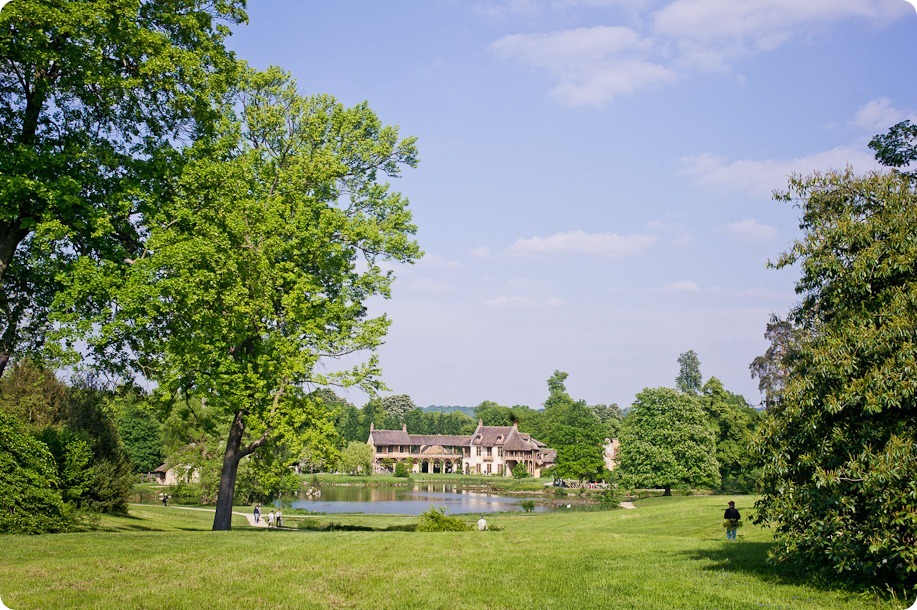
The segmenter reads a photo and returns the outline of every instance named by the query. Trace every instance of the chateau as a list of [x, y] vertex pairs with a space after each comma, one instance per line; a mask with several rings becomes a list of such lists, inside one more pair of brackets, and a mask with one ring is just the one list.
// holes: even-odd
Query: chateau
[[521, 462], [532, 476], [540, 477], [543, 470], [554, 463], [556, 452], [527, 434], [519, 432], [516, 423], [512, 426], [485, 426], [480, 419], [477, 428], [470, 436], [458, 435], [409, 435], [405, 426], [400, 430], [377, 430], [371, 425], [368, 443], [374, 450], [374, 468], [380, 472], [393, 470], [396, 463], [401, 462], [405, 463], [409, 471], [416, 473], [451, 473], [512, 476], [512, 470]]

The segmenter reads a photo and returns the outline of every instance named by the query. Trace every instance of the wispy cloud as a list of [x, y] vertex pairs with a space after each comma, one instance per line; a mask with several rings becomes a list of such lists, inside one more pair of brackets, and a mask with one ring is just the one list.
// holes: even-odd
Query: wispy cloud
[[597, 26], [545, 33], [509, 35], [491, 44], [490, 48], [500, 56], [518, 61], [530, 68], [546, 71], [557, 82], [550, 93], [564, 103], [575, 106], [600, 105], [617, 97], [654, 84], [670, 82], [676, 78], [676, 72], [651, 60], [653, 41], [643, 38], [631, 28], [623, 27]]
[[[773, 50], [792, 39], [851, 19], [868, 20], [879, 25], [910, 17], [909, 8], [900, 0], [805, 0], [676, 0], [636, 20], [632, 27], [604, 25], [540, 33], [512, 34], [491, 43], [490, 50], [501, 57], [515, 61], [532, 70], [544, 72], [555, 82], [550, 93], [562, 103], [573, 106], [601, 106], [617, 98], [646, 88], [671, 83], [696, 71], [728, 70], [738, 58]], [[532, 3], [517, 1], [501, 6], [531, 9]], [[640, 3], [624, 2], [634, 10]]]
[[761, 223], [754, 219], [745, 219], [728, 224], [719, 228], [718, 232], [728, 235], [738, 241], [762, 244], [771, 242], [777, 237], [779, 233], [777, 229], [769, 225]]
[[507, 249], [508, 253], [516, 255], [565, 254], [583, 254], [616, 257], [621, 257], [636, 254], [644, 251], [656, 243], [659, 239], [654, 236], [641, 234], [621, 235], [614, 233], [588, 233], [581, 231], [571, 231], [544, 237], [520, 238], [511, 246]]
[[654, 292], [667, 293], [697, 293], [701, 291], [701, 289], [699, 285], [693, 281], [687, 280], [683, 280], [681, 281], [677, 281], [655, 289]]
[[917, 121], [917, 113], [905, 111], [894, 107], [891, 101], [886, 98], [879, 98], [869, 102], [858, 110], [851, 123], [869, 133], [877, 133], [885, 131], [890, 127], [906, 119]]
[[502, 311], [523, 310], [550, 308], [556, 308], [564, 305], [564, 301], [557, 297], [552, 297], [544, 299], [540, 299], [524, 296], [498, 296], [498, 297], [485, 301], [485, 307], [490, 310]]
[[429, 278], [421, 278], [407, 284], [407, 288], [413, 292], [437, 294], [441, 294], [453, 292], [457, 290], [456, 285], [449, 282], [436, 280]]
[[872, 156], [859, 147], [841, 146], [830, 150], [792, 159], [737, 160], [731, 161], [723, 157], [709, 153], [681, 158], [679, 175], [690, 177], [698, 186], [717, 192], [740, 192], [756, 197], [769, 197], [774, 190], [786, 186], [789, 176], [799, 173], [805, 174], [815, 171], [842, 170], [849, 165], [858, 171], [874, 170], [878, 165]]

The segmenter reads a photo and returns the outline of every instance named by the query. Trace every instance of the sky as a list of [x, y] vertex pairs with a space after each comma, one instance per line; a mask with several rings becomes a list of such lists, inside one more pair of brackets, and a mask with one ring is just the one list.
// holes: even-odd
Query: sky
[[[566, 386], [572, 398], [627, 407], [642, 388], [674, 385], [679, 354], [694, 349], [705, 381], [713, 375], [755, 405], [762, 399], [748, 364], [768, 347], [763, 335], [771, 314], [785, 314], [794, 303], [798, 269], [771, 270], [767, 265], [800, 236], [798, 208], [771, 199], [791, 175], [851, 167], [860, 173], [877, 168], [867, 142], [901, 120], [917, 120], [917, 9], [906, 0], [403, 0], [371, 1], [251, 0], [248, 24], [235, 28], [229, 46], [256, 68], [279, 65], [291, 72], [305, 94], [329, 93], [348, 106], [365, 100], [384, 122], [417, 139], [421, 162], [391, 183], [410, 200], [424, 257], [412, 265], [397, 266], [393, 298], [372, 303], [373, 314], [386, 314], [393, 322], [379, 356], [389, 393], [409, 394], [417, 405], [475, 406], [484, 401], [539, 408], [547, 397], [546, 379], [557, 369], [569, 373]], [[360, 407], [366, 396], [352, 389], [341, 393]]]

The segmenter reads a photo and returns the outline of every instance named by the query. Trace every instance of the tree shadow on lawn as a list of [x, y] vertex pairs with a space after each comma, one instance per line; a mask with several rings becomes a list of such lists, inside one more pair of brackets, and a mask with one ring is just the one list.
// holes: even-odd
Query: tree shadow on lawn
[[859, 590], [848, 583], [813, 574], [800, 565], [791, 563], [772, 563], [767, 561], [767, 552], [775, 544], [771, 542], [761, 542], [741, 541], [728, 543], [724, 541], [720, 548], [697, 549], [684, 553], [692, 560], [704, 562], [706, 571], [747, 574], [767, 584], [784, 585], [805, 585], [822, 591]]

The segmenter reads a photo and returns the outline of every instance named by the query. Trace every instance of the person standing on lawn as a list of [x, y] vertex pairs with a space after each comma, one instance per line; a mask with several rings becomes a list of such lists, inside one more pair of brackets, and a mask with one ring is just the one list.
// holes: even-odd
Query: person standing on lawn
[[729, 501], [728, 506], [724, 514], [724, 519], [728, 522], [726, 526], [726, 534], [728, 540], [736, 540], [737, 528], [738, 521], [742, 518], [739, 512], [735, 507], [734, 501]]

